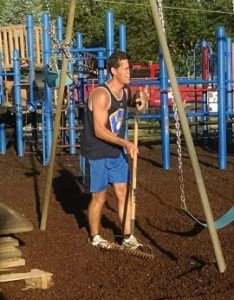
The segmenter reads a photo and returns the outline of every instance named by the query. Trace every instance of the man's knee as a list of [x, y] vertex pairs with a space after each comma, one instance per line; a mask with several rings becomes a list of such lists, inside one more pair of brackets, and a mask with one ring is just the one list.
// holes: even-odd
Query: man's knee
[[115, 192], [117, 197], [119, 201], [125, 201], [127, 196], [128, 196], [128, 185], [124, 183], [125, 184], [116, 184], [115, 187]]
[[92, 202], [98, 205], [103, 205], [105, 203], [106, 199], [106, 192], [99, 192], [97, 193], [93, 193], [92, 196]]

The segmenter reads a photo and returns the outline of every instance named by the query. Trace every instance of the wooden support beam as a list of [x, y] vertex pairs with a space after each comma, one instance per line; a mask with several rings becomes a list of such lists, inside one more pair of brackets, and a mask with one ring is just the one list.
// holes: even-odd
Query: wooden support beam
[[8, 268], [12, 268], [20, 266], [24, 266], [25, 264], [25, 259], [21, 258], [12, 258], [10, 259], [0, 260], [0, 272], [2, 271], [6, 271], [8, 269], [9, 272], [9, 270]]
[[184, 109], [183, 103], [181, 97], [178, 86], [174, 68], [167, 43], [166, 36], [162, 26], [161, 19], [160, 19], [158, 3], [154, 0], [149, 0], [151, 8], [153, 19], [165, 62], [167, 68], [168, 74], [174, 97], [182, 130], [185, 140], [187, 147], [188, 152], [191, 162], [199, 193], [207, 223], [214, 250], [215, 255], [219, 271], [221, 273], [225, 272], [226, 267], [220, 243], [215, 226], [214, 221], [204, 183], [203, 178], [196, 153], [188, 123]]
[[21, 250], [20, 250], [15, 247], [10, 246], [8, 247], [0, 248], [0, 261], [7, 259], [14, 258], [18, 258], [22, 256], [22, 254]]
[[2, 249], [6, 247], [12, 246], [14, 247], [15, 245], [15, 247], [19, 246], [19, 244], [18, 240], [12, 237], [1, 237], [0, 240], [0, 249]]
[[52, 280], [52, 273], [47, 272], [36, 269], [32, 269], [30, 272], [22, 273], [15, 273], [0, 275], [0, 282], [5, 282], [21, 280], [25, 280], [27, 286], [33, 288], [37, 288], [46, 289], [52, 286], [53, 285]]

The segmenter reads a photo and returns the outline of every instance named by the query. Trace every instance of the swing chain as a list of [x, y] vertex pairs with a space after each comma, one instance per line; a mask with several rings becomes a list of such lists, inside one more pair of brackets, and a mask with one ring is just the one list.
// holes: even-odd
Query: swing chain
[[[173, 107], [175, 123], [177, 142], [178, 165], [179, 179], [180, 189], [181, 195], [180, 193], [181, 206], [186, 212], [187, 210], [186, 201], [184, 187], [183, 165], [182, 158], [181, 138], [181, 128], [179, 120], [178, 112], [177, 107], [175, 102], [173, 100]], [[157, 0], [158, 10], [164, 33], [165, 31], [165, 27], [163, 11], [162, 6], [162, 0]]]
[[177, 145], [178, 163], [179, 180], [180, 186], [180, 190], [181, 194], [180, 196], [181, 204], [181, 208], [187, 211], [186, 201], [184, 187], [183, 165], [182, 158], [181, 136], [181, 128], [178, 113], [177, 107], [175, 102], [173, 102], [173, 107], [175, 123], [176, 133], [177, 140], [176, 141]]
[[[41, 23], [41, 18], [42, 12], [38, 13], [35, 12], [39, 9], [35, 9], [33, 14], [34, 18], [35, 19], [37, 24], [42, 27], [43, 30], [48, 34], [50, 38], [59, 50], [61, 50], [64, 54], [66, 58], [71, 60], [72, 58], [69, 48], [71, 47], [72, 42], [70, 43], [65, 43], [61, 41], [58, 41], [55, 35], [53, 28], [51, 29], [46, 28], [42, 22]], [[87, 57], [84, 57], [85, 65], [77, 67], [80, 69], [79, 72], [89, 73], [95, 75], [97, 75], [96, 72], [94, 65], [91, 60], [92, 56], [90, 53], [87, 59]], [[52, 19], [50, 14], [49, 11], [49, 5], [48, 1], [46, 1], [46, 5], [48, 14], [49, 14], [49, 18]]]
[[[41, 13], [37, 16], [35, 13], [34, 16], [35, 20], [36, 18], [36, 23], [48, 34], [50, 38], [59, 50], [61, 50], [64, 54], [67, 59], [71, 59], [71, 55], [68, 49], [71, 45], [71, 43], [65, 43], [61, 41], [58, 41], [53, 30], [53, 28], [51, 29], [46, 28], [42, 22], [41, 21], [41, 14], [43, 13]], [[49, 18], [51, 18], [50, 13], [49, 14]]]
[[44, 31], [46, 31], [51, 39], [58, 48], [58, 49], [62, 51], [67, 59], [71, 59], [71, 55], [69, 51], [70, 50], [68, 50], [71, 45], [70, 43], [65, 43], [57, 40], [54, 34], [52, 29], [50, 29], [50, 30], [45, 27], [40, 21], [38, 21]]
[[[70, 44], [64, 43], [57, 40], [54, 34], [52, 29], [50, 30], [45, 27], [42, 23], [41, 20], [41, 16], [43, 12], [41, 11], [42, 5], [38, 6], [35, 5], [32, 14], [33, 16], [36, 21], [37, 24], [42, 27], [43, 30], [48, 34], [50, 38], [58, 48], [58, 49], [62, 51], [67, 59], [71, 58], [71, 56], [68, 49], [70, 46]], [[51, 20], [51, 16], [49, 12], [49, 4], [48, 0], [45, 0], [44, 6], [45, 4], [46, 8], [47, 13], [48, 11], [49, 17]], [[31, 5], [29, 5], [29, 1], [26, 1], [27, 6], [28, 4], [28, 9], [31, 10]]]

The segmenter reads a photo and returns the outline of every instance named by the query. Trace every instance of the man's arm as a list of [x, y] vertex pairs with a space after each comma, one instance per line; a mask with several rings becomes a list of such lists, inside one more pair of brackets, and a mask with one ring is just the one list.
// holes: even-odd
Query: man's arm
[[107, 128], [108, 116], [108, 111], [110, 103], [110, 97], [108, 92], [103, 88], [97, 88], [93, 93], [90, 99], [92, 103], [89, 103], [89, 107], [91, 108], [93, 112], [93, 116], [94, 132], [96, 137], [107, 142], [118, 145], [126, 149], [132, 158], [134, 157], [134, 153], [137, 152], [138, 154], [138, 149], [133, 143], [129, 141], [119, 137], [113, 134], [112, 131]]

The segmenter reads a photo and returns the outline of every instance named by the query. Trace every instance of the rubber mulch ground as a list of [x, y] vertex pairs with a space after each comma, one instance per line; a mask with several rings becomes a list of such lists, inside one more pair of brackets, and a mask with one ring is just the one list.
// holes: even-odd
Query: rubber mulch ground
[[[103, 251], [88, 244], [87, 209], [89, 197], [81, 194], [78, 157], [66, 155], [57, 156], [56, 161], [47, 222], [45, 231], [40, 231], [39, 226], [46, 183], [48, 167], [42, 166], [35, 156], [27, 155], [22, 158], [17, 157], [13, 148], [9, 149], [6, 155], [0, 157], [0, 171], [1, 201], [20, 213], [33, 223], [34, 228], [32, 232], [19, 233], [14, 235], [19, 241], [22, 255], [26, 262], [25, 266], [7, 272], [27, 272], [34, 268], [53, 273], [53, 286], [48, 289], [27, 289], [24, 280], [2, 283], [0, 287], [0, 299], [10, 300], [23, 299], [37, 300], [72, 299], [112, 299], [141, 300], [172, 299], [208, 299], [217, 300], [234, 298], [234, 223], [219, 230], [218, 235], [227, 268], [223, 274], [219, 274], [209, 231], [192, 220], [181, 209], [176, 146], [171, 145], [171, 170], [163, 170], [161, 160], [161, 145], [146, 144], [140, 146], [137, 181], [136, 222], [135, 235], [144, 245], [145, 252], [154, 254], [154, 260], [148, 260], [117, 251]], [[217, 170], [217, 153], [206, 147], [196, 147], [197, 153], [213, 215], [216, 220], [234, 205], [234, 156], [228, 155], [228, 166], [226, 170]], [[203, 210], [190, 161], [185, 147], [183, 147], [183, 169], [186, 203], [190, 211], [200, 219], [204, 220]], [[116, 212], [117, 207], [111, 187], [103, 213], [101, 234], [112, 242], [120, 234], [120, 226]]]

